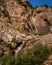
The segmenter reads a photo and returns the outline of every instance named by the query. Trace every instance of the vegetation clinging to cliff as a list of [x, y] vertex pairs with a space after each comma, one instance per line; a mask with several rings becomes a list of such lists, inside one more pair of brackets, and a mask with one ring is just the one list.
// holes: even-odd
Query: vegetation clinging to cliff
[[46, 45], [44, 46], [40, 44], [37, 45], [31, 49], [27, 49], [24, 53], [19, 53], [16, 58], [14, 56], [10, 55], [6, 55], [1, 58], [0, 59], [0, 64], [3, 65], [41, 65], [48, 57], [50, 53], [50, 50]]
[[[26, 1], [26, 3], [29, 7], [33, 8], [31, 3], [28, 1]], [[24, 4], [21, 0], [17, 0], [17, 1], [20, 5], [24, 5]]]

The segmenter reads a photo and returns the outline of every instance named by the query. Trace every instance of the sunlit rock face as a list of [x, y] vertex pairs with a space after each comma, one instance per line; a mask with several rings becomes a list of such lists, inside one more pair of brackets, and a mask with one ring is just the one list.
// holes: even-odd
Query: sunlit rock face
[[36, 11], [34, 8], [33, 15], [32, 19], [34, 24], [34, 25], [36, 29], [36, 33], [37, 32], [47, 33], [50, 32], [50, 29], [52, 25], [52, 20], [51, 22], [52, 16], [52, 9], [50, 8], [42, 7], [38, 7], [40, 8], [36, 8]]
[[[26, 0], [22, 0], [19, 4], [19, 1], [17, 0], [4, 0], [0, 2], [4, 3], [2, 6], [0, 3], [0, 10], [1, 14], [0, 12], [1, 17], [0, 15], [0, 20], [8, 23], [12, 23], [11, 24], [14, 28], [15, 29], [22, 32], [26, 31], [28, 33], [32, 33], [30, 32], [36, 33], [40, 33], [38, 32], [43, 33], [47, 33], [52, 32], [52, 8], [50, 7], [47, 8], [45, 7], [31, 8], [28, 4]], [[23, 1], [23, 2], [22, 3], [22, 1]], [[25, 2], [24, 3], [24, 1], [25, 1]], [[20, 3], [21, 3], [21, 4], [20, 5]], [[5, 6], [4, 7], [4, 5], [5, 5]], [[3, 23], [2, 22], [2, 24], [3, 24]], [[5, 25], [5, 24], [4, 23], [4, 25]], [[2, 25], [1, 24], [1, 26], [2, 26]]]
[[[12, 23], [16, 29], [17, 28], [18, 29], [19, 28], [21, 30], [22, 29], [23, 31], [25, 25], [26, 28], [27, 22], [28, 20], [29, 22], [30, 16], [32, 13], [32, 11], [30, 7], [27, 7], [29, 6], [25, 4], [21, 5], [15, 0], [16, 1], [12, 0], [10, 0], [6, 2], [6, 9], [9, 14], [11, 21], [14, 21]], [[19, 24], [23, 27], [18, 28], [20, 27], [18, 26], [16, 28], [16, 25], [18, 25]], [[21, 22], [18, 22], [19, 21]], [[25, 24], [25, 22], [26, 22], [26, 23]], [[27, 27], [28, 29], [28, 26]]]
[[[51, 7], [46, 8], [46, 7], [31, 8], [29, 5], [26, 0], [21, 0], [21, 1], [18, 1], [18, 0], [3, 0], [3, 1], [1, 1], [1, 3], [5, 3], [3, 5], [0, 5], [0, 11], [1, 13], [0, 13], [2, 16], [6, 16], [6, 17], [8, 20], [6, 20], [13, 24], [12, 25], [14, 28], [22, 32], [25, 31], [30, 33], [32, 31], [33, 33], [39, 33], [40, 31], [41, 33], [49, 33], [50, 31], [52, 31], [52, 8]], [[7, 10], [5, 11], [5, 10]], [[19, 25], [21, 25], [19, 26]], [[7, 15], [7, 16], [6, 15]]]
[[37, 15], [33, 18], [32, 18], [35, 28], [35, 29], [37, 33], [39, 32], [42, 33], [40, 32], [45, 33], [49, 31], [49, 27], [47, 23], [44, 19], [43, 16], [45, 14], [42, 13]]

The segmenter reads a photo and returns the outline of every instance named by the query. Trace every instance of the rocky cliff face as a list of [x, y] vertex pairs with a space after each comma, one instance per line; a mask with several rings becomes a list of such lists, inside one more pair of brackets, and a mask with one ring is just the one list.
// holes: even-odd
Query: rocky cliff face
[[[22, 0], [21, 2], [17, 0], [13, 1], [15, 0], [8, 0], [10, 1], [4, 0], [3, 3], [5, 4], [1, 5], [0, 6], [0, 7], [2, 11], [1, 16], [5, 16], [3, 17], [8, 18], [8, 22], [6, 22], [12, 24], [13, 27], [18, 30], [22, 32], [25, 31], [29, 32], [28, 33], [32, 31], [32, 32], [36, 33], [40, 33], [38, 32], [43, 33], [47, 33], [52, 32], [52, 8], [51, 7], [45, 8], [47, 7], [39, 7], [35, 9], [35, 8], [30, 7], [30, 4], [29, 6], [28, 1], [23, 0], [25, 1]], [[2, 4], [2, 1], [1, 2]], [[19, 25], [20, 25], [20, 26], [19, 27]]]
[[[8, 43], [8, 45], [10, 45], [11, 45], [13, 49], [15, 49], [15, 52], [18, 53], [23, 47], [26, 42], [30, 42], [32, 45], [32, 41], [34, 43], [41, 42], [43, 44], [49, 43], [47, 44], [52, 47], [52, 8], [50, 7], [41, 7], [33, 8], [28, 1], [24, 0], [0, 0], [0, 41], [3, 40], [3, 41]], [[0, 47], [4, 47], [2, 48], [5, 49], [7, 52], [7, 48], [8, 49], [11, 47], [9, 46], [10, 47], [8, 48], [4, 45], [1, 44]], [[19, 47], [21, 48], [18, 50], [16, 49], [15, 48], [17, 44], [18, 43], [20, 43]], [[12, 40], [16, 42], [16, 40], [19, 41], [15, 44], [12, 44], [15, 42], [12, 42]], [[0, 56], [3, 52], [3, 50], [1, 54], [0, 52]], [[40, 37], [40, 35], [43, 35], [43, 36]], [[47, 34], [45, 35], [43, 34]]]

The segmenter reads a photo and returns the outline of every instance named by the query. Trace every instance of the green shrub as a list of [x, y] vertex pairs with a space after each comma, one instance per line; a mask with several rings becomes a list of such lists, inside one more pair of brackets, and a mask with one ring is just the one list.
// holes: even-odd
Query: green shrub
[[[27, 3], [29, 7], [33, 8], [31, 3], [28, 1], [25, 2]], [[17, 0], [17, 1], [20, 5], [24, 5], [24, 4], [21, 0]]]
[[22, 4], [22, 1], [21, 0], [17, 0], [18, 3], [21, 4]]
[[3, 65], [15, 65], [15, 58], [11, 55], [7, 55], [3, 56], [0, 60], [0, 64]]
[[31, 3], [28, 1], [26, 1], [29, 7], [33, 8]]
[[28, 49], [22, 53], [19, 53], [15, 59], [14, 56], [10, 55], [6, 55], [1, 58], [0, 60], [0, 64], [3, 65], [41, 65], [48, 57], [50, 53], [50, 50], [46, 45], [44, 46], [40, 44], [37, 45], [30, 49]]
[[4, 41], [4, 40], [0, 38], [0, 44], [6, 45], [5, 44], [7, 43], [5, 42]]
[[45, 34], [41, 32], [37, 33], [34, 33], [34, 35], [44, 36], [43, 35]]
[[14, 37], [11, 42], [16, 43], [17, 43], [17, 41]]
[[50, 54], [50, 51], [47, 46], [44, 46], [40, 44], [41, 45], [37, 45], [33, 48], [29, 50], [28, 48], [27, 51], [22, 54], [20, 54], [17, 56], [16, 65], [41, 65], [41, 63], [42, 63], [47, 59], [49, 54]]
[[48, 8], [49, 7], [46, 3], [44, 6], [44, 7]]
[[49, 64], [52, 65], [52, 62]]
[[52, 55], [52, 48], [50, 50]]

